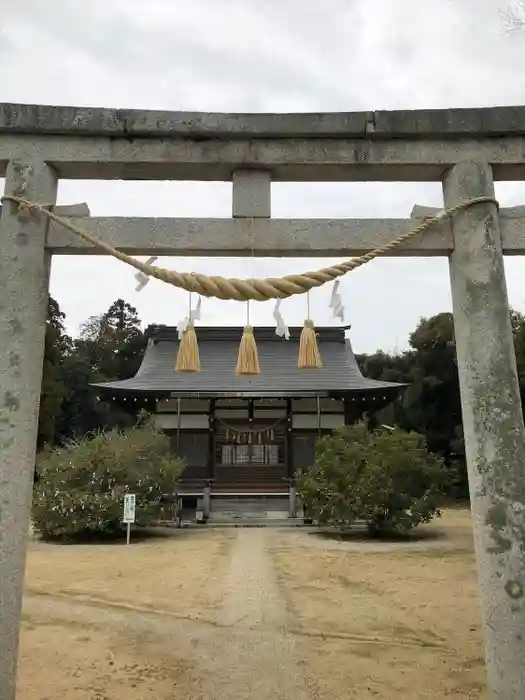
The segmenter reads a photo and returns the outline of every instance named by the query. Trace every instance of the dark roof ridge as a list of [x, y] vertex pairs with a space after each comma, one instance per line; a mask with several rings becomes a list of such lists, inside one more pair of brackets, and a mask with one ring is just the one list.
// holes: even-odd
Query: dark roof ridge
[[[205, 340], [233, 342], [240, 340], [243, 332], [243, 326], [196, 326], [198, 339]], [[178, 340], [178, 331], [176, 326], [152, 325], [147, 328], [145, 332], [146, 337], [154, 342]], [[320, 341], [345, 342], [345, 332], [350, 329], [350, 325], [343, 326], [317, 326], [316, 330]], [[276, 335], [275, 326], [254, 326], [254, 333], [256, 340], [282, 342], [282, 338]], [[289, 326], [291, 340], [299, 340], [303, 326]]]

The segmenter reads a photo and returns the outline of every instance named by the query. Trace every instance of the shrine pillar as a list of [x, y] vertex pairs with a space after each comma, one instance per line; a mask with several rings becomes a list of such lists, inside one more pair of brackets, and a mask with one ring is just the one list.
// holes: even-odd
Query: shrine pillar
[[[525, 693], [525, 436], [505, 277], [497, 208], [493, 203], [480, 203], [455, 214], [451, 222], [455, 249], [450, 256], [450, 272], [465, 444], [484, 632], [489, 687], [496, 700], [523, 700]], [[450, 208], [462, 201], [478, 197], [494, 197], [493, 174], [487, 162], [460, 162], [448, 170], [443, 181], [445, 207]]]
[[[33, 217], [13, 203], [5, 200], [0, 217], [0, 517], [0, 700], [14, 700], [19, 637], [19, 629], [34, 471], [47, 311], [47, 301], [50, 261], [45, 252], [47, 217]], [[7, 167], [5, 193], [45, 204], [55, 204], [58, 178], [55, 173], [45, 162], [29, 160], [11, 161]]]

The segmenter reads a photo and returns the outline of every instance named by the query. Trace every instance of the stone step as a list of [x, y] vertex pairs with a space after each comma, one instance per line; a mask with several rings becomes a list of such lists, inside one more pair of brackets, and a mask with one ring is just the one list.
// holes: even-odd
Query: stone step
[[296, 518], [264, 519], [259, 520], [255, 519], [247, 519], [231, 521], [218, 521], [210, 520], [204, 525], [191, 524], [190, 527], [232, 528], [255, 527], [273, 527], [277, 528], [282, 527], [304, 527], [304, 519]]
[[277, 511], [288, 512], [289, 502], [287, 498], [280, 497], [272, 498], [265, 497], [257, 498], [228, 498], [212, 497], [211, 504], [211, 509], [212, 513], [225, 512], [237, 513], [242, 512], [259, 512]]
[[253, 512], [255, 511], [230, 512], [226, 511], [216, 512], [212, 511], [209, 520], [214, 522], [225, 521], [239, 521], [256, 519], [257, 520], [273, 520], [287, 518], [288, 516], [288, 512], [283, 510], [277, 511], [261, 511]]

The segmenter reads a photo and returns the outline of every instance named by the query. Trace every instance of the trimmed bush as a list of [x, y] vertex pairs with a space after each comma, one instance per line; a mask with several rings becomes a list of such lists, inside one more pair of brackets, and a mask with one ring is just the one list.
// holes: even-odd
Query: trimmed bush
[[155, 428], [151, 418], [143, 419], [131, 429], [100, 432], [93, 437], [71, 442], [64, 446], [41, 455], [37, 463], [38, 477], [33, 496], [33, 520], [35, 528], [43, 537], [68, 539], [90, 535], [118, 536], [127, 528], [122, 522], [124, 494], [133, 493], [137, 495], [136, 526], [146, 526], [158, 518], [160, 502], [163, 494], [173, 494], [184, 467], [182, 460], [170, 453], [170, 440], [166, 435]]
[[390, 431], [379, 429], [370, 432], [363, 422], [336, 431], [318, 440], [316, 447], [316, 460], [314, 464], [297, 475], [297, 487], [302, 496], [308, 515], [320, 524], [331, 524], [345, 530], [357, 521], [365, 521], [371, 534], [404, 534], [419, 524], [428, 522], [440, 513], [438, 507], [448, 480], [448, 475], [442, 459], [428, 451], [423, 436], [401, 430]]

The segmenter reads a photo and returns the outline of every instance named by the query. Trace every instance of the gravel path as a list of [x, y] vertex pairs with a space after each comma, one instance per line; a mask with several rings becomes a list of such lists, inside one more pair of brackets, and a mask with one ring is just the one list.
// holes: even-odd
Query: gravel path
[[231, 628], [230, 642], [220, 661], [223, 673], [221, 694], [216, 697], [259, 700], [282, 699], [305, 700], [310, 697], [296, 655], [295, 644], [292, 638], [286, 635], [286, 607], [280, 592], [268, 553], [269, 530], [264, 529], [240, 529], [230, 557], [228, 572], [224, 582], [224, 594], [222, 607], [218, 612], [217, 623]]
[[224, 583], [223, 603], [217, 620], [221, 625], [255, 628], [262, 626], [283, 627], [286, 623], [286, 609], [278, 587], [268, 554], [268, 530], [249, 528], [238, 530], [238, 536], [231, 552], [228, 571]]

